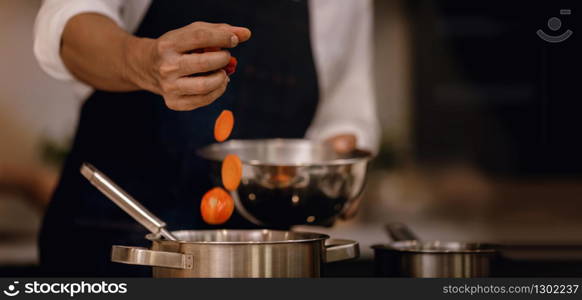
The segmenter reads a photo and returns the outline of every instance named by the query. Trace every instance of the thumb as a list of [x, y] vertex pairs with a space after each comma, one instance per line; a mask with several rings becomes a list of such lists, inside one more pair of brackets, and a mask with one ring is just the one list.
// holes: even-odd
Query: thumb
[[238, 38], [241, 43], [249, 40], [252, 34], [250, 30], [247, 28], [243, 27], [231, 26], [231, 30]]

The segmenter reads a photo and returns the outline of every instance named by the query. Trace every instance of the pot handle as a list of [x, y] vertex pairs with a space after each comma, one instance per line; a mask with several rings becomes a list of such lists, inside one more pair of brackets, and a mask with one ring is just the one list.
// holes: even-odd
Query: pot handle
[[403, 223], [399, 223], [396, 222], [385, 225], [385, 228], [392, 240], [396, 242], [399, 241], [420, 241], [420, 240], [416, 234], [406, 225]]
[[158, 251], [150, 250], [146, 248], [136, 247], [131, 247], [114, 245], [112, 248], [111, 257], [112, 262], [135, 265], [181, 269], [193, 269], [193, 259], [192, 255], [182, 254], [182, 253]]
[[326, 240], [325, 246], [326, 250], [326, 257], [325, 262], [327, 263], [340, 261], [358, 258], [360, 253], [358, 242], [350, 240], [334, 239]]

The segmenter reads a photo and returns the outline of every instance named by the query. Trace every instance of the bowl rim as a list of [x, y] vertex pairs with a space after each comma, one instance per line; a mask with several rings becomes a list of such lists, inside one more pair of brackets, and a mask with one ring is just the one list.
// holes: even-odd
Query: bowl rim
[[209, 245], [252, 245], [275, 244], [304, 243], [328, 240], [331, 237], [327, 235], [313, 232], [276, 230], [266, 229], [206, 229], [204, 230], [181, 230], [171, 231], [175, 235], [179, 235], [184, 232], [192, 232], [208, 233], [220, 231], [239, 232], [263, 232], [265, 231], [282, 233], [289, 232], [302, 235], [309, 235], [314, 237], [309, 237], [292, 240], [257, 241], [187, 241], [179, 239], [175, 241], [167, 240], [156, 234], [150, 233], [145, 236], [147, 240], [154, 242], [186, 244]]
[[[357, 149], [350, 154], [354, 157], [339, 158], [315, 163], [304, 163], [300, 162], [296, 163], [267, 163], [256, 160], [249, 160], [241, 159], [244, 165], [255, 166], [280, 167], [307, 167], [330, 166], [336, 166], [349, 165], [372, 160], [375, 156], [372, 152], [360, 149]], [[242, 145], [252, 143], [279, 143], [283, 144], [288, 143], [293, 143], [315, 145], [326, 147], [328, 147], [323, 143], [307, 139], [292, 139], [276, 138], [274, 139], [236, 139], [221, 143], [213, 143], [196, 150], [196, 154], [205, 159], [211, 161], [219, 162], [223, 160], [212, 156], [208, 152], [214, 148], [224, 147], [228, 145]]]

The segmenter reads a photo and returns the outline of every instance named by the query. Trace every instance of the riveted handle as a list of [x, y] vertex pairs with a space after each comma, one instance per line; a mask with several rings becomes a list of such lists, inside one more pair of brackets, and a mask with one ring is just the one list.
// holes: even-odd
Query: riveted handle
[[326, 241], [325, 249], [326, 247], [326, 257], [325, 262], [327, 263], [340, 261], [352, 259], [359, 257], [359, 246], [358, 242], [350, 240], [334, 239], [330, 239]]
[[111, 259], [114, 262], [135, 265], [181, 269], [193, 269], [193, 259], [192, 255], [182, 254], [182, 253], [159, 251], [150, 250], [146, 248], [136, 247], [131, 247], [114, 245], [112, 248]]

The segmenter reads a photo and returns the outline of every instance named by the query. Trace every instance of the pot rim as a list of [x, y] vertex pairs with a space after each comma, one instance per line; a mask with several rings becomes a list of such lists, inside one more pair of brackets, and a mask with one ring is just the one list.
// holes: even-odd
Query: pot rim
[[[375, 250], [385, 250], [403, 253], [428, 254], [495, 254], [499, 252], [496, 244], [489, 243], [469, 242], [445, 241], [428, 241], [424, 242], [414, 241], [398, 241], [387, 244], [380, 244], [372, 245], [371, 248]], [[418, 246], [422, 246], [425, 245], [434, 245], [444, 248], [438, 249], [419, 249]], [[445, 248], [452, 245], [458, 246], [450, 249]], [[462, 249], [464, 248], [475, 248], [473, 249]]]
[[[311, 167], [334, 166], [351, 165], [362, 162], [368, 162], [374, 158], [374, 154], [365, 150], [358, 149], [353, 152], [350, 157], [340, 158], [312, 163], [269, 163], [258, 160], [246, 160], [241, 158], [242, 164], [250, 166], [283, 167]], [[212, 153], [213, 149], [231, 145], [238, 146], [242, 146], [254, 143], [280, 143], [281, 145], [290, 144], [324, 145], [316, 142], [305, 139], [287, 139], [278, 138], [274, 139], [263, 139], [241, 140], [233, 140], [223, 143], [214, 143], [197, 150], [196, 153], [201, 157], [207, 160], [221, 163], [222, 159], [215, 157]]]
[[[273, 230], [265, 229], [252, 229], [248, 230], [242, 229], [217, 229], [211, 230], [182, 230], [172, 231], [173, 234], [178, 237], [178, 240], [174, 241], [162, 239], [161, 236], [151, 233], [146, 235], [146, 239], [147, 239], [153, 242], [185, 244], [208, 245], [255, 245], [278, 244], [284, 244], [305, 243], [328, 240], [330, 236], [323, 234], [310, 232], [296, 231]], [[218, 231], [241, 232], [278, 232], [280, 233], [291, 232], [295, 234], [313, 236], [311, 237], [302, 238], [291, 240], [258, 241], [191, 241], [179, 240], [180, 233], [191, 232], [193, 231], [202, 233], [207, 232], [209, 233]]]

